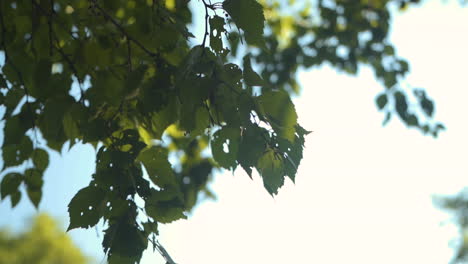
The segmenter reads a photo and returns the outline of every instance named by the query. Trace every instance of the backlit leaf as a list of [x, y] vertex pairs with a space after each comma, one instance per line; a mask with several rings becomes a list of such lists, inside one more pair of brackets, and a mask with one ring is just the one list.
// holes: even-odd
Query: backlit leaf
[[227, 0], [223, 2], [223, 7], [226, 11], [232, 18], [238, 27], [244, 31], [246, 40], [250, 44], [262, 46], [264, 42], [263, 37], [263, 33], [264, 23], [265, 19], [263, 13], [263, 7], [255, 0]]
[[174, 173], [168, 160], [167, 150], [159, 146], [154, 146], [141, 152], [138, 157], [138, 160], [142, 162], [145, 167], [152, 182], [158, 186], [163, 187], [166, 185], [174, 185], [176, 182]]
[[240, 131], [238, 128], [224, 127], [214, 134], [211, 143], [211, 149], [213, 157], [218, 164], [225, 168], [230, 169], [234, 168], [237, 166], [236, 162], [240, 137]]

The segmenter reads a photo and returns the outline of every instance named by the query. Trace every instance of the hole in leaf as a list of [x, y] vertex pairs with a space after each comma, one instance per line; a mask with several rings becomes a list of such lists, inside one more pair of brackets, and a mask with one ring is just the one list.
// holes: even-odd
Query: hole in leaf
[[183, 179], [183, 183], [186, 184], [190, 184], [191, 180], [188, 176], [184, 176]]
[[228, 138], [224, 144], [223, 142], [223, 150], [225, 153], [229, 153], [229, 144], [230, 142]]

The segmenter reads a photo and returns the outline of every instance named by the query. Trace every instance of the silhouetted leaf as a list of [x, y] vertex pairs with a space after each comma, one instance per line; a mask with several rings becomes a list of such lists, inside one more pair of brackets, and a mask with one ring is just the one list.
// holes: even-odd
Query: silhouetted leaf
[[43, 172], [39, 170], [35, 169], [27, 169], [24, 174], [25, 178], [26, 189], [28, 196], [30, 200], [37, 209], [38, 207], [42, 197], [43, 175]]
[[96, 187], [91, 185], [82, 189], [75, 195], [71, 201], [68, 206], [68, 210], [70, 218], [70, 224], [67, 230], [70, 230], [76, 228], [87, 228], [96, 225], [101, 217], [101, 210], [105, 196], [104, 197], [105, 193], [100, 189]]
[[49, 163], [49, 154], [43, 149], [38, 148], [36, 149], [35, 149], [31, 156], [35, 167], [40, 170], [43, 171], [48, 167]]
[[4, 175], [1, 182], [0, 189], [1, 195], [1, 199], [5, 199], [4, 198], [17, 192], [19, 187], [23, 180], [23, 175], [22, 175], [18, 173], [9, 173], [5, 175]]
[[261, 86], [265, 85], [265, 83], [263, 79], [253, 70], [251, 64], [250, 57], [251, 56], [247, 55], [243, 58], [243, 69], [244, 67], [243, 76], [246, 84], [252, 86]]
[[387, 95], [385, 94], [381, 94], [377, 97], [376, 102], [379, 110], [382, 110], [386, 105], [388, 101]]

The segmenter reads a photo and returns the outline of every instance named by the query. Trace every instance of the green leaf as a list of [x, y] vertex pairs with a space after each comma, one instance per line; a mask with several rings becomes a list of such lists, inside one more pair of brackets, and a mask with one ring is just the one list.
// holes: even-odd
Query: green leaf
[[27, 193], [30, 200], [37, 209], [38, 207], [42, 197], [43, 175], [42, 171], [40, 171], [36, 169], [27, 169], [24, 174], [25, 176], [25, 181]]
[[283, 158], [273, 150], [269, 148], [260, 158], [257, 165], [257, 169], [262, 177], [264, 186], [271, 195], [277, 194], [278, 190], [284, 183], [284, 175]]
[[2, 199], [3, 199], [9, 195], [12, 195], [17, 192], [20, 185], [23, 181], [23, 175], [22, 175], [18, 173], [11, 173], [4, 175], [0, 185], [1, 200]]
[[238, 149], [240, 138], [240, 132], [239, 128], [225, 127], [219, 130], [213, 135], [211, 143], [211, 148], [213, 157], [218, 164], [223, 167], [229, 169], [234, 169], [237, 165], [236, 161], [237, 159]]
[[227, 0], [223, 2], [223, 8], [232, 18], [238, 27], [244, 31], [246, 40], [249, 44], [264, 46], [263, 34], [264, 22], [265, 20], [263, 12], [263, 7], [255, 0]]
[[11, 117], [6, 120], [4, 131], [4, 146], [8, 145], [12, 145], [19, 144], [25, 136], [24, 134], [26, 131], [18, 115], [14, 115], [16, 116]]
[[119, 263], [132, 264], [139, 260], [143, 251], [147, 248], [147, 240], [143, 232], [133, 223], [131, 223], [125, 218], [115, 224], [111, 225], [104, 231], [105, 233], [103, 243], [103, 247], [108, 254], [110, 259], [109, 263]]
[[85, 60], [87, 64], [92, 65], [100, 66], [104, 66], [110, 63], [112, 58], [111, 55], [111, 51], [110, 49], [106, 49], [101, 46], [96, 42], [92, 41], [94, 42], [85, 42], [83, 50], [83, 57]]
[[13, 87], [13, 88], [9, 90], [5, 97], [5, 102], [6, 110], [4, 118], [8, 118], [13, 112], [17, 107], [20, 101], [24, 96], [24, 92], [20, 89], [17, 87]]
[[175, 221], [179, 219], [185, 219], [187, 218], [184, 212], [185, 210], [184, 205], [176, 191], [172, 189], [166, 189], [168, 190], [157, 191], [153, 191], [150, 197], [146, 202], [145, 207], [146, 213], [156, 221], [162, 223], [169, 223]]
[[258, 97], [258, 100], [261, 111], [259, 114], [266, 116], [268, 121], [272, 127], [279, 136], [287, 139], [294, 142], [295, 128], [297, 121], [297, 116], [294, 105], [291, 100], [289, 96], [286, 92], [282, 91], [270, 91], [265, 93]]
[[10, 196], [11, 204], [12, 208], [16, 207], [16, 206], [19, 202], [21, 200], [21, 196], [22, 196], [20, 191], [19, 190], [15, 192], [13, 192]]
[[305, 139], [305, 135], [309, 134], [311, 132], [306, 130], [297, 124], [296, 129], [295, 139], [293, 143], [288, 140], [278, 138], [278, 147], [280, 151], [281, 149], [284, 165], [284, 171], [286, 175], [294, 182], [297, 171], [301, 161], [303, 157], [303, 151]]
[[72, 143], [74, 139], [79, 137], [80, 135], [80, 131], [79, 131], [77, 123], [73, 115], [72, 111], [67, 111], [64, 115], [62, 121], [62, 123], [65, 135]]
[[224, 49], [223, 48], [222, 35], [225, 31], [224, 27], [225, 23], [225, 19], [221, 17], [216, 15], [215, 16], [209, 19], [210, 29], [210, 46], [217, 54], [221, 53]]
[[45, 99], [49, 96], [51, 87], [51, 85], [49, 84], [51, 77], [52, 62], [48, 59], [41, 59], [35, 66], [33, 78], [33, 84], [28, 91], [30, 95], [36, 98]]
[[377, 97], [376, 102], [379, 110], [382, 110], [386, 105], [388, 101], [388, 98], [386, 94], [384, 93], [382, 94], [381, 94]]
[[261, 86], [266, 85], [264, 81], [252, 68], [250, 59], [250, 55], [246, 55], [243, 59], [243, 69], [244, 67], [243, 75], [245, 83], [250, 86]]
[[105, 194], [100, 188], [91, 185], [80, 190], [72, 199], [68, 206], [68, 210], [70, 218], [70, 224], [67, 230], [68, 231], [75, 228], [87, 228], [96, 225], [101, 217], [101, 212], [103, 205]]
[[49, 164], [49, 154], [44, 149], [36, 148], [32, 154], [32, 158], [34, 166], [39, 170], [44, 171], [47, 167]]
[[3, 146], [2, 151], [3, 158], [4, 164], [5, 167], [16, 166], [21, 164], [25, 161], [31, 156], [33, 149], [33, 145], [30, 138], [25, 135], [24, 134], [20, 144], [18, 145], [9, 145]]
[[408, 108], [407, 99], [405, 95], [402, 92], [398, 91], [394, 93], [395, 101], [395, 107], [398, 114], [402, 119], [405, 119], [405, 117], [408, 113]]
[[256, 165], [258, 160], [262, 155], [265, 150], [266, 145], [264, 136], [267, 132], [266, 130], [255, 125], [251, 125], [243, 130], [241, 135], [237, 159], [240, 164], [245, 171], [251, 176], [252, 171], [251, 168]]
[[137, 160], [141, 161], [145, 167], [152, 182], [158, 186], [163, 187], [167, 185], [175, 185], [176, 181], [174, 173], [168, 160], [167, 150], [159, 146], [154, 146], [141, 152], [138, 157]]

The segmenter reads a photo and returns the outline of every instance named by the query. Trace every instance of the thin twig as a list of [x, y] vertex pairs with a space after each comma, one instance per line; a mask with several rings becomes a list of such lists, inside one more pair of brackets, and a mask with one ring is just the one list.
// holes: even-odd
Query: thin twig
[[205, 31], [202, 44], [202, 45], [200, 46], [205, 47], [206, 40], [209, 33], [208, 32], [208, 20], [209, 22], [208, 7], [209, 5], [204, 1], [206, 0], [202, 0], [203, 3], [205, 8]]

